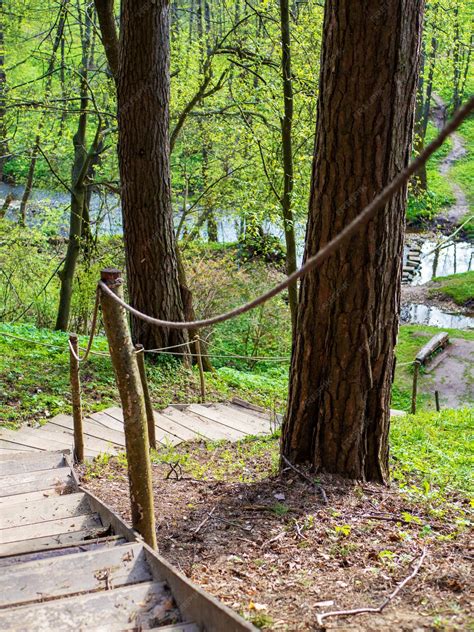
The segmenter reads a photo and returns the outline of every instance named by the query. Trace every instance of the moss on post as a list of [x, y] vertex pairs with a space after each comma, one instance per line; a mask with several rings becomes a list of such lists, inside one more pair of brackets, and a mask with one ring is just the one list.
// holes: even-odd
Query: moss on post
[[[143, 537], [149, 546], [157, 549], [149, 444], [143, 389], [136, 357], [131, 338], [125, 310], [111, 297], [101, 292], [101, 302], [104, 324], [123, 409], [125, 438], [127, 455], [132, 521], [134, 527]], [[121, 272], [116, 269], [106, 269], [101, 272], [101, 279], [119, 297], [123, 299]]]
[[74, 449], [74, 457], [77, 462], [82, 463], [84, 459], [84, 447], [83, 424], [82, 408], [80, 390], [79, 358], [78, 341], [77, 334], [72, 333], [69, 337], [70, 349], [70, 374], [71, 394], [73, 417]]

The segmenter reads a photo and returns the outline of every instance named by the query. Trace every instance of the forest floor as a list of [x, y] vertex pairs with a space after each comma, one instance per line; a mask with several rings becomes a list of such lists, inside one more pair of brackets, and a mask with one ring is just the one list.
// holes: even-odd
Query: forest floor
[[[468, 456], [460, 442], [473, 417], [467, 411], [438, 417], [398, 418], [392, 432], [393, 466], [391, 486], [343, 480], [337, 477], [306, 475], [321, 484], [328, 498], [325, 505], [316, 488], [291, 470], [278, 475], [278, 436], [247, 440], [234, 444], [186, 444], [154, 454], [153, 477], [160, 553], [194, 581], [264, 630], [302, 630], [333, 629], [363, 631], [398, 630], [467, 630], [473, 617], [470, 580], [474, 555], [468, 529]], [[118, 456], [82, 467], [84, 484], [129, 521], [128, 484], [125, 459]], [[318, 625], [317, 615], [327, 611], [379, 605], [410, 572], [424, 549], [428, 552], [418, 573], [382, 613], [324, 619], [324, 629]], [[169, 479], [170, 463], [181, 463], [183, 474], [180, 480]], [[451, 443], [444, 456], [441, 452], [442, 443]]]

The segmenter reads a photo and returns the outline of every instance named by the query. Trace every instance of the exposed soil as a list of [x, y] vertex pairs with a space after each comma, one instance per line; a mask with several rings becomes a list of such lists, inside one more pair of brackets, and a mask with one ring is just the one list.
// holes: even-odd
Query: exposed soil
[[442, 292], [436, 293], [436, 289], [442, 287], [442, 282], [431, 281], [422, 285], [413, 286], [409, 285], [402, 285], [401, 292], [401, 297], [402, 303], [421, 303], [436, 306], [447, 312], [463, 314], [468, 315], [472, 315], [474, 309], [474, 305], [461, 306], [456, 303], [448, 296]]
[[431, 396], [431, 408], [435, 408], [434, 392], [438, 390], [441, 408], [454, 408], [465, 407], [474, 403], [474, 370], [473, 366], [474, 350], [474, 341], [459, 339], [452, 339], [448, 347], [427, 366], [419, 382], [420, 386], [420, 392]]
[[[397, 630], [467, 630], [472, 617], [469, 580], [474, 556], [467, 531], [456, 520], [469, 505], [463, 497], [451, 497], [452, 504], [435, 507], [433, 502], [421, 507], [412, 500], [409, 492], [402, 494], [394, 485], [388, 487], [320, 477], [329, 503], [325, 505], [316, 489], [291, 471], [285, 477], [269, 477], [276, 445], [262, 457], [242, 459], [242, 453], [231, 443], [211, 450], [202, 443], [179, 447], [181, 452], [192, 451], [210, 480], [194, 480], [192, 469], [180, 480], [165, 480], [171, 468], [164, 463], [153, 467], [158, 537], [161, 554], [195, 582], [265, 630], [304, 630], [333, 629], [363, 631]], [[129, 521], [128, 485], [125, 468], [114, 459], [96, 472], [97, 478], [88, 477], [86, 485]], [[316, 614], [330, 610], [379, 605], [410, 572], [424, 546], [428, 553], [418, 574], [382, 613], [324, 620], [324, 629], [317, 625]], [[223, 458], [224, 449], [228, 458], [234, 456], [234, 479], [224, 476], [225, 480], [212, 480], [213, 465]], [[239, 480], [235, 480], [235, 463], [243, 461]]]

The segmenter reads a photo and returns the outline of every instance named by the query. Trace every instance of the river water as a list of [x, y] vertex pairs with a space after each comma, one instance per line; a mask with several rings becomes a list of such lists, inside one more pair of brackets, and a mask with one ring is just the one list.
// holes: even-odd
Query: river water
[[[417, 242], [421, 247], [421, 264], [409, 284], [414, 285], [423, 285], [435, 277], [464, 272], [474, 269], [474, 245], [467, 241], [453, 241], [440, 247], [443, 237], [438, 240], [419, 234], [407, 235], [407, 243]], [[37, 189], [33, 189], [28, 206], [27, 224], [32, 227], [48, 226], [48, 232], [66, 237], [68, 233], [69, 211], [70, 198], [68, 194]], [[423, 304], [410, 303], [402, 305], [401, 322], [464, 329], [474, 329], [474, 317], [449, 312], [436, 307]], [[91, 197], [91, 221], [98, 235], [122, 235], [122, 224], [119, 197], [113, 194], [101, 195], [93, 193]], [[241, 229], [240, 220], [226, 212], [216, 213], [219, 242], [230, 243], [237, 241]], [[13, 200], [7, 214], [7, 218], [14, 219], [18, 216], [19, 203], [23, 192], [23, 187], [13, 187], [0, 182], [0, 206], [7, 193], [13, 194]], [[295, 227], [297, 237], [298, 263], [301, 263], [304, 244], [304, 226], [298, 223]], [[263, 222], [263, 230], [283, 240], [283, 230], [272, 222]], [[187, 226], [192, 225], [198, 213], [194, 213]], [[179, 220], [179, 213], [176, 212], [176, 224]], [[205, 228], [200, 233], [205, 238]], [[409, 248], [405, 247], [405, 257]]]

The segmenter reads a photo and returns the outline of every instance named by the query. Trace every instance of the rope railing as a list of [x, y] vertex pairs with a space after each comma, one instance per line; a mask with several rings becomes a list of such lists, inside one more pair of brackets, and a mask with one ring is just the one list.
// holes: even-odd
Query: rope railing
[[169, 321], [155, 318], [141, 312], [118, 297], [104, 281], [99, 281], [99, 286], [101, 290], [130, 313], [143, 321], [155, 326], [173, 329], [198, 329], [220, 323], [243, 314], [266, 302], [286, 289], [310, 271], [318, 267], [344, 243], [370, 221], [376, 214], [409, 180], [428, 160], [443, 143], [449, 135], [454, 132], [474, 109], [474, 96], [466, 104], [457, 111], [449, 123], [443, 128], [435, 139], [403, 170], [337, 235], [304, 263], [301, 267], [265, 293], [246, 303], [224, 313], [203, 320], [187, 321]]

